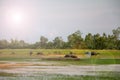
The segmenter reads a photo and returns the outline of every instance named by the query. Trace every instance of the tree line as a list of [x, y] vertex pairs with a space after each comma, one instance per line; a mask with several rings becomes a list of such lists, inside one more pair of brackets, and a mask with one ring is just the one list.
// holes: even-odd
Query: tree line
[[10, 39], [12, 40], [10, 42], [6, 40], [0, 40], [0, 49], [27, 49], [25, 48], [34, 49], [119, 49], [120, 51], [120, 27], [116, 28], [118, 29], [113, 29], [112, 32], [111, 36], [110, 34], [108, 35], [105, 33], [104, 32], [101, 36], [99, 33], [92, 35], [94, 34], [88, 33], [85, 37], [85, 38], [82, 37], [82, 33], [79, 30], [71, 34], [67, 37], [67, 41], [65, 41], [61, 38], [63, 37], [55, 37], [53, 41], [49, 41], [48, 38], [47, 38], [43, 36], [41, 36], [39, 41], [34, 43], [35, 44], [31, 44], [27, 43], [23, 40]]

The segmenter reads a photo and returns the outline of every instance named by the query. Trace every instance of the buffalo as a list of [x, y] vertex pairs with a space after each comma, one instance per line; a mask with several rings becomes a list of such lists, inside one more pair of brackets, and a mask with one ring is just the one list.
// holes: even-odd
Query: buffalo
[[77, 56], [72, 53], [74, 52], [70, 52], [70, 53], [65, 55], [64, 57], [67, 58], [77, 58]]

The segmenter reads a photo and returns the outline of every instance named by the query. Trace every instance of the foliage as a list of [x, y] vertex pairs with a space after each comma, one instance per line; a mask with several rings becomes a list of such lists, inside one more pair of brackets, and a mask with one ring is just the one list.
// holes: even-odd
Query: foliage
[[103, 33], [103, 35], [101, 35], [98, 33], [93, 35], [90, 33], [89, 33], [84, 37], [86, 38], [82, 38], [82, 34], [79, 30], [69, 35], [68, 35], [67, 39], [69, 39], [65, 42], [62, 38], [63, 37], [58, 37], [58, 36], [53, 39], [53, 41], [49, 41], [48, 38], [47, 38], [43, 36], [41, 36], [39, 41], [32, 44], [29, 44], [24, 41], [25, 40], [19, 40], [21, 41], [14, 39], [16, 40], [12, 39], [11, 40], [10, 42], [6, 40], [0, 40], [0, 49], [7, 49], [5, 48], [14, 49], [22, 49], [26, 48], [33, 49], [119, 49], [120, 51], [120, 27], [116, 28], [118, 29], [114, 29], [112, 30], [113, 34], [111, 36], [110, 34], [106, 35], [106, 33]]
[[68, 41], [70, 48], [77, 49], [83, 48], [82, 47], [83, 38], [81, 36], [82, 33], [80, 31], [76, 31], [76, 32], [68, 36]]
[[54, 48], [57, 49], [55, 48], [59, 49], [63, 47], [64, 43], [64, 40], [63, 42], [62, 37], [56, 37], [53, 41]]

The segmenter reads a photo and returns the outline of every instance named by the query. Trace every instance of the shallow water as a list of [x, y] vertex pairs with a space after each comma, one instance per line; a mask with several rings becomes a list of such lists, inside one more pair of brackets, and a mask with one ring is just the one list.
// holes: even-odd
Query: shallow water
[[66, 66], [52, 65], [55, 63], [43, 62], [23, 62], [25, 63], [21, 62], [8, 62], [0, 64], [0, 70], [1, 74], [2, 72], [6, 73], [17, 74], [24, 76], [39, 76], [41, 74], [55, 74], [70, 75], [99, 75], [100, 72], [107, 72], [105, 73], [114, 72], [119, 72], [120, 74], [120, 65], [115, 65], [117, 64], [111, 65], [87, 65], [85, 66], [81, 65], [83, 66], [78, 65], [80, 66], [76, 65], [70, 65]]

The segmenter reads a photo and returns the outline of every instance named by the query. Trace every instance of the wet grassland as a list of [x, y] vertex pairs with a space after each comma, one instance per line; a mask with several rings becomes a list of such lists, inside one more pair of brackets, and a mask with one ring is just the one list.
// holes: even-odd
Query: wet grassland
[[[0, 50], [0, 80], [119, 80], [120, 70], [120, 50], [86, 50], [68, 49], [4, 49]], [[88, 51], [92, 51], [100, 53], [97, 55], [89, 57], [84, 53]], [[74, 52], [72, 53], [78, 57], [76, 58], [65, 58], [64, 56], [70, 52]], [[31, 56], [30, 53], [30, 52], [32, 52]]]

